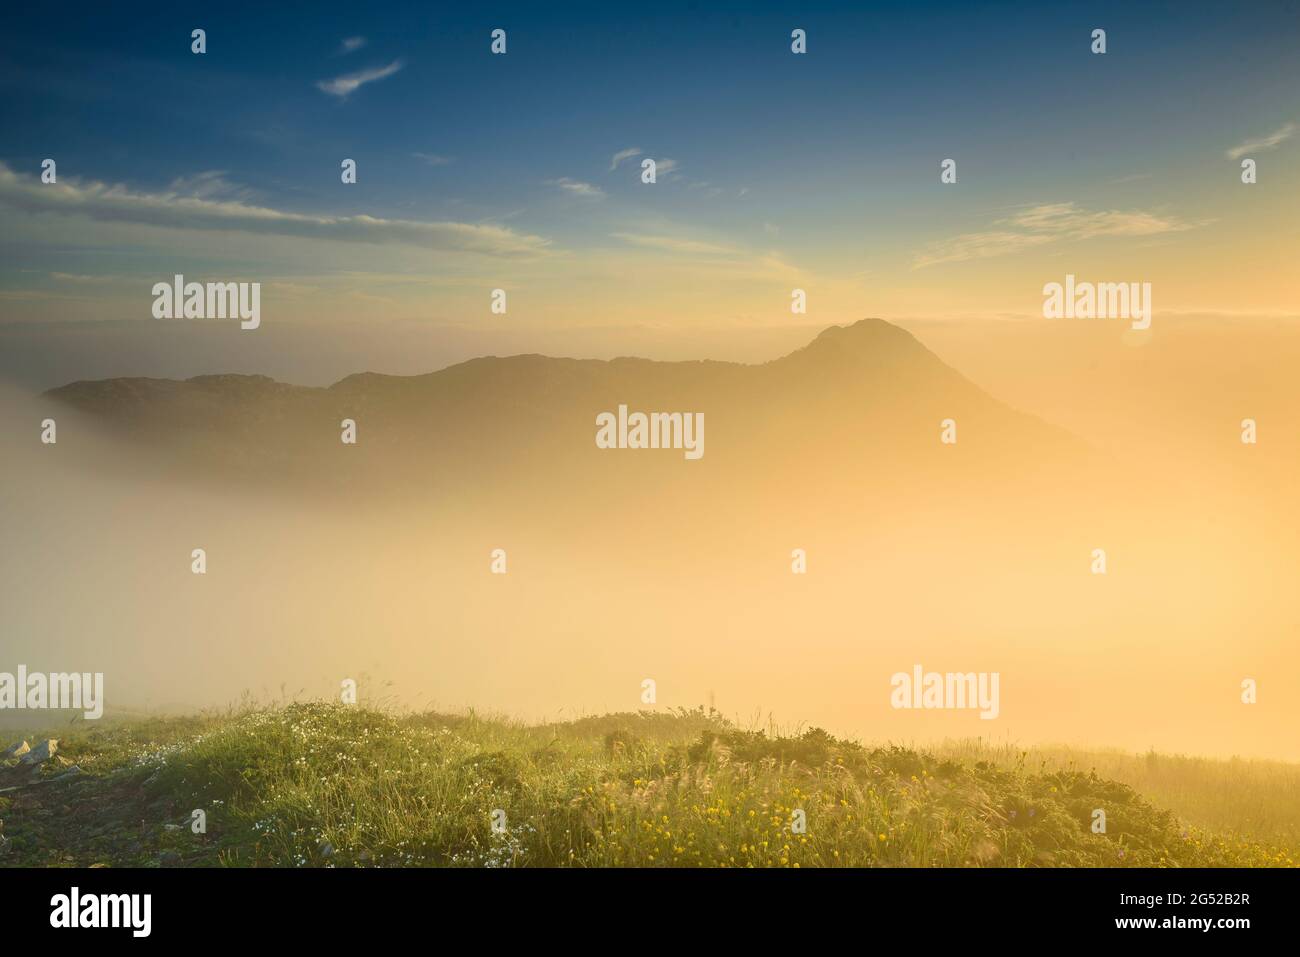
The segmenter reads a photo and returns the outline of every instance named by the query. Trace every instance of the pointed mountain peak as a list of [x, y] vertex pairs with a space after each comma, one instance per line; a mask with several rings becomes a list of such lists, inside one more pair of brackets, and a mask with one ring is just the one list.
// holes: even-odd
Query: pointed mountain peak
[[803, 369], [813, 366], [823, 370], [895, 367], [912, 367], [928, 369], [943, 367], [943, 363], [908, 331], [881, 319], [866, 318], [847, 325], [830, 326], [819, 333], [808, 345], [789, 354], [773, 364]]
[[909, 344], [916, 349], [924, 349], [911, 333], [882, 319], [874, 318], [865, 318], [852, 323], [828, 327], [818, 334], [807, 348], [821, 347], [850, 348], [907, 348]]

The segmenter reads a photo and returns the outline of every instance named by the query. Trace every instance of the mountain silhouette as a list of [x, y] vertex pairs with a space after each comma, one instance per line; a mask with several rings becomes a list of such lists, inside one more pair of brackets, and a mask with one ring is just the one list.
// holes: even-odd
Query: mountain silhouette
[[[843, 490], [966, 481], [997, 482], [1078, 454], [1078, 445], [1061, 431], [1001, 404], [941, 361], [908, 332], [877, 318], [822, 330], [807, 346], [767, 363], [576, 359], [526, 355], [478, 358], [419, 376], [355, 373], [326, 388], [289, 385], [258, 375], [204, 375], [185, 380], [126, 378], [72, 383], [45, 393], [46, 400], [77, 412], [85, 425], [122, 439], [152, 472], [292, 488], [296, 495], [341, 488], [483, 503], [555, 494], [579, 504], [627, 494], [701, 497], [781, 494], [782, 485]], [[596, 445], [597, 415], [624, 407], [630, 412], [704, 413], [704, 455], [692, 462], [678, 449], [600, 449]], [[340, 439], [343, 419], [356, 422], [357, 443], [347, 446]], [[939, 441], [945, 419], [956, 423], [957, 444]]]

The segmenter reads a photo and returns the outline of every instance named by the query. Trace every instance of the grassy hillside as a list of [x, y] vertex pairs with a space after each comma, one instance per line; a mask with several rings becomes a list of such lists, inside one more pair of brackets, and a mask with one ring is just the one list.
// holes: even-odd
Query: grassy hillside
[[1300, 848], [1300, 765], [1261, 759], [1220, 759], [1156, 753], [1135, 754], [1123, 751], [1040, 746], [1029, 750], [977, 740], [946, 742], [934, 749], [938, 755], [960, 761], [989, 761], [1001, 767], [1024, 767], [1095, 771], [1099, 776], [1127, 784], [1157, 806], [1171, 810], [1183, 820], [1222, 835], [1265, 840], [1292, 848]]
[[[42, 765], [38, 783], [0, 792], [0, 865], [557, 866], [1293, 866], [1300, 853], [1284, 826], [1259, 839], [1208, 832], [1154, 805], [1127, 784], [1060, 763], [1061, 755], [998, 752], [967, 743], [934, 753], [840, 741], [817, 728], [792, 737], [742, 730], [707, 712], [627, 713], [536, 727], [471, 715], [405, 714], [321, 704], [296, 705], [217, 716], [132, 721], [63, 730], [58, 756]], [[1199, 763], [1179, 772], [1182, 792], [1223, 790], [1227, 763]], [[26, 770], [0, 768], [0, 790], [28, 777]], [[1089, 825], [1095, 808], [1106, 810], [1106, 834], [1093, 834]], [[192, 832], [192, 811], [206, 813], [206, 834]], [[84, 773], [53, 782], [74, 762]], [[806, 831], [791, 826], [802, 810]], [[1279, 801], [1288, 782], [1277, 778]]]

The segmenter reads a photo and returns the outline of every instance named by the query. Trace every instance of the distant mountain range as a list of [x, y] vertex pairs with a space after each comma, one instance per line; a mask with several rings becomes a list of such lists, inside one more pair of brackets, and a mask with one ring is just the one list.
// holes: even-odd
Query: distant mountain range
[[[910, 334], [880, 319], [827, 328], [803, 349], [757, 366], [713, 361], [661, 362], [632, 358], [581, 360], [528, 355], [476, 359], [420, 376], [358, 373], [325, 388], [290, 385], [253, 375], [206, 375], [184, 380], [123, 378], [72, 383], [44, 394], [126, 439], [159, 467], [197, 467], [210, 477], [292, 482], [294, 487], [374, 484], [394, 490], [458, 491], [635, 482], [723, 481], [734, 486], [832, 472], [841, 478], [876, 483], [905, 472], [979, 468], [999, 473], [1011, 457], [1043, 463], [1080, 451], [1066, 434], [998, 402], [937, 358]], [[597, 415], [624, 407], [633, 412], [704, 413], [704, 455], [694, 462], [675, 450], [600, 449], [596, 445]], [[341, 441], [344, 419], [356, 422], [356, 445]], [[953, 420], [957, 443], [941, 443], [942, 423]]]

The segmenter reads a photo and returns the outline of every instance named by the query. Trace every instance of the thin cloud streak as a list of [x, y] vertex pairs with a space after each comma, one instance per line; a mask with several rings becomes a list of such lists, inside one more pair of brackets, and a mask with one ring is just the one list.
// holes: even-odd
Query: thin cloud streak
[[441, 221], [431, 222], [379, 218], [365, 215], [339, 217], [294, 213], [236, 201], [189, 196], [136, 192], [125, 186], [75, 180], [43, 185], [34, 177], [22, 177], [0, 162], [0, 207], [31, 213], [87, 217], [99, 221], [205, 231], [219, 230], [371, 244], [397, 243], [435, 250], [467, 252], [502, 257], [531, 257], [545, 254], [551, 240], [500, 226]]
[[733, 247], [669, 236], [637, 234], [618, 232], [610, 234], [612, 237], [633, 245], [686, 254], [723, 255], [737, 255], [741, 251]]
[[397, 60], [385, 66], [369, 69], [318, 82], [317, 87], [328, 94], [345, 99], [363, 85], [389, 77], [400, 71], [404, 65], [403, 60]]
[[1298, 128], [1295, 123], [1288, 122], [1273, 133], [1259, 139], [1244, 142], [1226, 151], [1227, 158], [1237, 160], [1249, 153], [1260, 152], [1273, 149], [1292, 137]]
[[546, 181], [546, 185], [555, 186], [572, 195], [592, 199], [602, 199], [606, 195], [603, 190], [591, 184], [566, 177]]
[[1085, 240], [1100, 237], [1143, 237], [1184, 231], [1205, 225], [1147, 211], [1088, 211], [1071, 202], [1029, 206], [1008, 217], [995, 221], [993, 229], [963, 234], [930, 244], [915, 255], [913, 269], [945, 263], [997, 257], [1056, 242]]
[[614, 171], [625, 160], [642, 154], [642, 149], [634, 147], [619, 151], [613, 155], [608, 171]]

